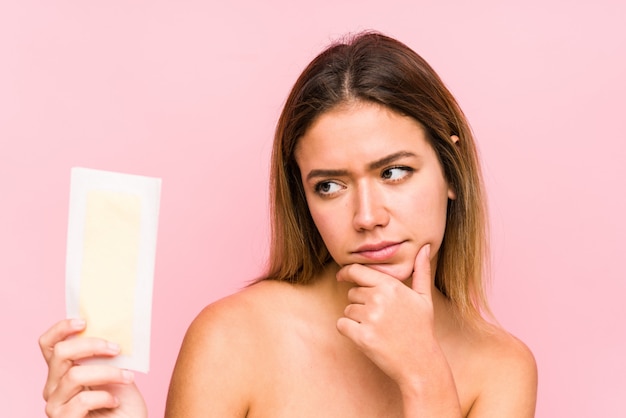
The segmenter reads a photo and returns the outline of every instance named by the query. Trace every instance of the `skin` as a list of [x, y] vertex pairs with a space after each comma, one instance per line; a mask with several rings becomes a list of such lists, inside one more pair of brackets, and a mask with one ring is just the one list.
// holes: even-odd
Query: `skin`
[[77, 362], [83, 359], [93, 357], [112, 357], [120, 353], [119, 345], [95, 338], [67, 338], [84, 330], [86, 325], [84, 321], [76, 319], [67, 319], [57, 323], [40, 337], [39, 344], [44, 358], [48, 365], [48, 376], [44, 387], [43, 396], [46, 401], [46, 414], [50, 417], [113, 417], [118, 418], [147, 417], [147, 411], [143, 398], [134, 384], [134, 376], [132, 372], [105, 365], [87, 365], [77, 366]]
[[[166, 417], [342, 417], [534, 417], [537, 381], [536, 366], [532, 354], [520, 341], [495, 326], [473, 327], [456, 319], [448, 301], [433, 285], [437, 255], [443, 236], [447, 201], [456, 197], [444, 178], [441, 166], [419, 123], [378, 105], [356, 102], [330, 110], [319, 117], [300, 140], [296, 153], [311, 215], [334, 260], [311, 285], [296, 285], [266, 280], [208, 306], [192, 323], [185, 337], [171, 382]], [[138, 390], [131, 382], [123, 380], [121, 371], [100, 366], [73, 366], [75, 360], [95, 354], [115, 355], [115, 350], [98, 340], [65, 340], [69, 334], [79, 331], [62, 322], [43, 336], [40, 343], [51, 372], [45, 390], [49, 416], [82, 417], [86, 408], [109, 406], [100, 416], [143, 416]], [[115, 383], [117, 399], [75, 401], [86, 393], [98, 392], [99, 383]], [[97, 390], [81, 391], [85, 385]], [[83, 374], [74, 370], [88, 368]]]

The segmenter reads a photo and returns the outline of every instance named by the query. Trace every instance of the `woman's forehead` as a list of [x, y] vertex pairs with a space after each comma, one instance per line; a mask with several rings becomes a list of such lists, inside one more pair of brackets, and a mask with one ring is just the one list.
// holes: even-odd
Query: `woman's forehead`
[[374, 160], [395, 152], [410, 152], [416, 154], [425, 154], [432, 150], [422, 125], [414, 119], [403, 115], [385, 106], [373, 103], [362, 102], [352, 104], [334, 108], [320, 115], [299, 140], [295, 151], [297, 160], [313, 158], [327, 160], [342, 160], [346, 158], [362, 158]]

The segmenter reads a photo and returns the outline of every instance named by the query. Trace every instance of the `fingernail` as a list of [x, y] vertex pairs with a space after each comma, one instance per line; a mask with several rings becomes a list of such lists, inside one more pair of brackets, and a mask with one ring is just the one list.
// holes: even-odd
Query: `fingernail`
[[125, 383], [131, 383], [134, 379], [134, 374], [131, 372], [127, 370], [122, 370], [122, 377]]
[[425, 249], [426, 255], [429, 259], [430, 257], [430, 252], [431, 248], [430, 244], [427, 244]]
[[71, 327], [77, 329], [81, 329], [85, 326], [85, 322], [83, 319], [77, 318], [76, 319], [72, 319], [70, 323]]
[[120, 347], [118, 344], [111, 342], [107, 342], [107, 346], [108, 350], [114, 353], [116, 353], [120, 351]]

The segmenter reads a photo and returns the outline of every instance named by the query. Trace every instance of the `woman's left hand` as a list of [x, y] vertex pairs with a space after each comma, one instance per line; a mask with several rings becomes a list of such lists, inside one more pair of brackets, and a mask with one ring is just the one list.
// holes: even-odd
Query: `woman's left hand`
[[349, 290], [348, 297], [350, 303], [345, 309], [344, 316], [338, 320], [337, 325], [339, 332], [354, 342], [378, 367], [399, 384], [400, 388], [415, 383], [415, 378], [428, 380], [428, 376], [431, 372], [433, 356], [443, 356], [434, 332], [434, 315], [431, 288], [430, 244], [422, 246], [416, 257], [411, 288], [397, 279], [365, 265], [355, 264], [345, 266], [337, 274], [337, 280], [353, 283], [357, 285]]
[[434, 309], [431, 289], [430, 244], [420, 248], [415, 260], [411, 288], [393, 277], [365, 265], [354, 264], [343, 267], [337, 274], [338, 280], [357, 284], [348, 291], [349, 304], [336, 324], [339, 332], [354, 342], [359, 349], [397, 384], [402, 394], [404, 416], [460, 417], [461, 413], [459, 399], [451, 369], [435, 335]]

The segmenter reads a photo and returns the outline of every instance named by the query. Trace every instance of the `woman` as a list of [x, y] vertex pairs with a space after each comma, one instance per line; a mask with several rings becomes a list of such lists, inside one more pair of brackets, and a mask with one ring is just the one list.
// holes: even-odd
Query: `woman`
[[[166, 413], [167, 417], [415, 417], [530, 417], [534, 415], [537, 379], [534, 357], [521, 341], [483, 319], [482, 313], [489, 313], [483, 292], [482, 267], [486, 250], [482, 187], [474, 142], [468, 124], [456, 102], [429, 64], [402, 43], [377, 33], [366, 33], [328, 48], [311, 62], [294, 85], [278, 123], [272, 157], [271, 186], [273, 225], [268, 275], [244, 290], [208, 306], [191, 325], [184, 340], [171, 381]], [[73, 362], [89, 356], [115, 356], [119, 348], [102, 340], [66, 339], [84, 328], [82, 320], [65, 320], [52, 327], [39, 341], [50, 370], [44, 393], [49, 417], [116, 416], [146, 416], [145, 406], [129, 372], [106, 366], [75, 366]]]

